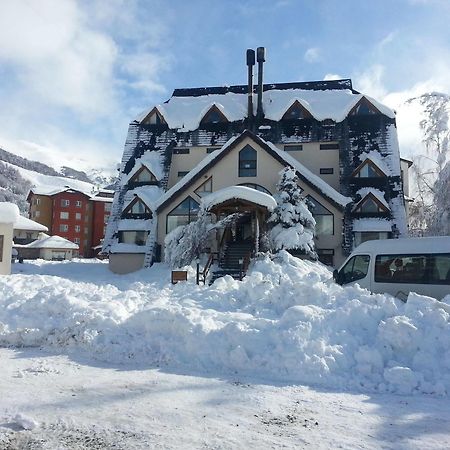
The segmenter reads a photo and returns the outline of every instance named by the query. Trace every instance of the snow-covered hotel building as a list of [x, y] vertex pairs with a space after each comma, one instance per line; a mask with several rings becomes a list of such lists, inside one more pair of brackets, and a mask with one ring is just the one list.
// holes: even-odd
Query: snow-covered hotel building
[[[231, 239], [251, 242], [253, 250], [257, 249], [269, 215], [281, 168], [292, 166], [299, 176], [301, 189], [314, 205], [313, 214], [316, 220], [316, 245], [320, 260], [335, 266], [341, 263], [354, 247], [365, 240], [397, 237], [406, 233], [406, 196], [408, 162], [400, 159], [394, 112], [374, 99], [354, 90], [350, 79], [326, 81], [262, 84], [264, 49], [258, 49], [258, 84], [253, 87], [253, 66], [256, 52], [247, 51], [248, 85], [176, 89], [169, 100], [151, 108], [130, 123], [120, 170], [120, 177], [105, 238], [103, 251], [109, 254], [111, 271], [122, 273], [132, 271], [161, 259], [164, 252], [164, 238], [173, 229], [194, 220], [201, 204], [214, 192], [215, 202], [208, 201], [210, 210], [219, 217], [238, 211], [243, 213], [243, 217], [232, 232], [217, 232], [208, 244], [211, 251], [220, 251]], [[233, 185], [241, 188], [226, 190]]]

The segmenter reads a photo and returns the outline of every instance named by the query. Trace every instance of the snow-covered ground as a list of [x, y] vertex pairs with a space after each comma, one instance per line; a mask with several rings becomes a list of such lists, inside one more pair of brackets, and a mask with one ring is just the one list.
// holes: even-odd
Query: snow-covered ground
[[242, 283], [225, 277], [210, 287], [198, 286], [192, 281], [171, 286], [169, 269], [161, 264], [124, 276], [110, 274], [105, 263], [84, 261], [57, 263], [39, 262], [14, 265], [14, 274], [0, 278], [0, 346], [0, 373], [0, 448], [280, 448], [450, 448], [450, 326], [447, 295], [444, 307], [430, 298], [411, 295], [407, 304], [385, 295], [373, 295], [356, 287], [345, 289], [329, 281], [330, 273], [324, 266], [295, 259], [284, 253], [276, 259], [260, 259]]

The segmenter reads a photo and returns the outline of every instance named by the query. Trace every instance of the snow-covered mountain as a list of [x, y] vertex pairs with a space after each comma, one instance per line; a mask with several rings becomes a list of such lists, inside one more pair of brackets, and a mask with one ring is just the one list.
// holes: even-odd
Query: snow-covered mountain
[[114, 183], [113, 177], [96, 169], [92, 169], [87, 173], [83, 171], [64, 166], [58, 171], [51, 167], [41, 162], [30, 160], [0, 148], [0, 201], [8, 201], [17, 204], [22, 214], [28, 213], [28, 205], [26, 199], [29, 190], [33, 187], [48, 188], [49, 191], [67, 186], [88, 193], [95, 192], [98, 188], [108, 186]]

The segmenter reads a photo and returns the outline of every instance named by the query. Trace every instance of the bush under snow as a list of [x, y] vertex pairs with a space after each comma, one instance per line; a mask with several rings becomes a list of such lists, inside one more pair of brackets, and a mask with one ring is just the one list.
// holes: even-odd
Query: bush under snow
[[76, 262], [16, 265], [15, 269], [26, 273], [0, 277], [0, 346], [47, 346], [67, 352], [85, 351], [91, 357], [112, 363], [134, 363], [146, 366], [159, 365], [168, 369], [215, 374], [236, 374], [267, 380], [384, 392], [418, 392], [442, 394], [450, 393], [450, 295], [441, 304], [429, 298], [411, 294], [406, 304], [387, 295], [373, 295], [358, 287], [342, 288], [329, 280], [331, 273], [321, 264], [297, 259], [283, 251], [273, 258], [266, 257], [255, 262], [247, 277], [241, 282], [228, 277], [217, 280], [211, 287], [195, 285], [193, 281], [172, 286], [169, 282], [170, 272], [163, 263], [123, 277], [109, 273], [106, 265]]

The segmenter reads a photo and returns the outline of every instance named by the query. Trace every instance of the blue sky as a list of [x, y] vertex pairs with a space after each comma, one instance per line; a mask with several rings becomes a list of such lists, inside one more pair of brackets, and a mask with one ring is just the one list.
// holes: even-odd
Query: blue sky
[[[73, 161], [73, 165], [82, 164], [111, 166], [121, 157], [128, 124], [138, 113], [169, 98], [174, 88], [246, 83], [245, 49], [264, 45], [267, 49], [265, 82], [307, 81], [335, 77], [352, 78], [355, 88], [401, 110], [403, 102], [409, 97], [431, 90], [450, 92], [450, 0], [272, 0], [222, 1], [208, 0], [175, 1], [131, 0], [1, 0], [0, 32], [0, 146], [40, 160]], [[408, 148], [408, 136], [414, 135], [414, 112], [405, 111], [402, 121], [401, 141]]]

